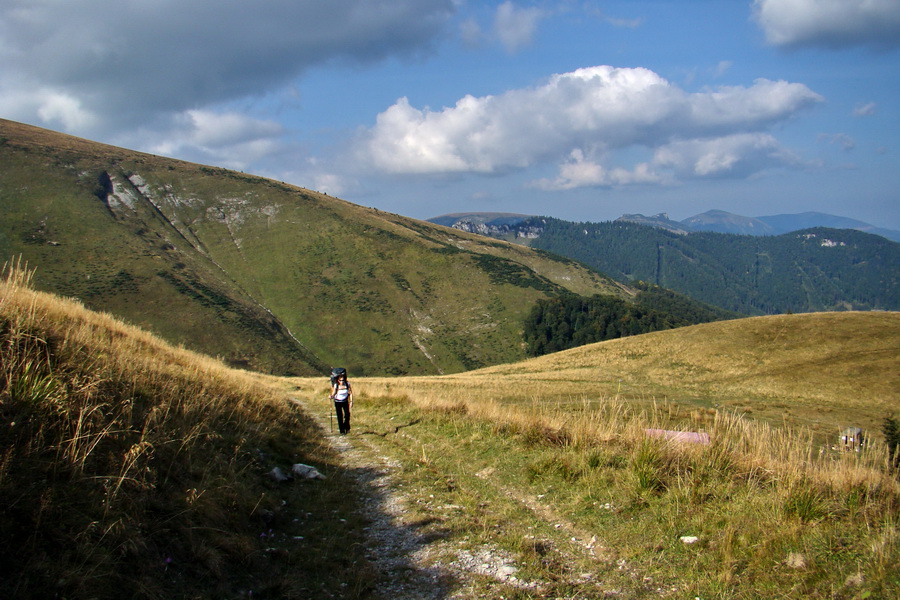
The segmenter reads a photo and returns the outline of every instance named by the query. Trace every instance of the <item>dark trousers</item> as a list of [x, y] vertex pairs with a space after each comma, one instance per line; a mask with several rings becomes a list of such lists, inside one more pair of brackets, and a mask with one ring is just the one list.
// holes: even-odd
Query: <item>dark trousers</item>
[[348, 401], [335, 401], [334, 403], [336, 411], [340, 434], [343, 434], [350, 431], [350, 409]]

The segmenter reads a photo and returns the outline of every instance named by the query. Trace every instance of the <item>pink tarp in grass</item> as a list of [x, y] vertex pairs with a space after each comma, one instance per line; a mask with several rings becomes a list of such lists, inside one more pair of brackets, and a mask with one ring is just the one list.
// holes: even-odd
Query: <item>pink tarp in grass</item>
[[674, 431], [658, 429], [646, 429], [645, 432], [649, 437], [659, 437], [679, 442], [706, 444], [710, 444], [710, 438], [708, 433], [698, 432], [690, 432]]

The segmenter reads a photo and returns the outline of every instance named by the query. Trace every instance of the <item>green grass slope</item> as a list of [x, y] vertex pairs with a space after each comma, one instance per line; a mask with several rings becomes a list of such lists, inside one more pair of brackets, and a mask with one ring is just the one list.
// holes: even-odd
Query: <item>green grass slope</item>
[[[82, 300], [89, 307], [114, 313], [175, 343], [227, 358], [231, 364], [266, 370], [311, 374], [318, 371], [315, 357], [298, 345], [284, 326], [201, 251], [197, 251], [152, 205], [135, 201], [130, 219], [116, 213], [105, 200], [107, 186], [122, 185], [124, 176], [111, 181], [105, 175], [126, 161], [139, 165], [156, 159], [0, 120], [0, 207], [0, 255], [6, 260], [21, 256], [37, 273], [35, 283], [39, 288]], [[162, 161], [161, 167], [174, 174], [177, 163]]]
[[446, 373], [522, 359], [521, 322], [535, 301], [566, 291], [587, 295], [599, 293], [627, 296], [631, 291], [576, 263], [525, 248], [350, 204], [335, 198], [263, 178], [137, 153], [0, 119], [0, 257], [22, 256], [36, 270], [35, 283], [42, 289], [80, 298], [89, 307], [111, 312], [185, 346], [224, 358], [232, 364], [279, 373], [305, 375], [340, 363], [358, 374]]

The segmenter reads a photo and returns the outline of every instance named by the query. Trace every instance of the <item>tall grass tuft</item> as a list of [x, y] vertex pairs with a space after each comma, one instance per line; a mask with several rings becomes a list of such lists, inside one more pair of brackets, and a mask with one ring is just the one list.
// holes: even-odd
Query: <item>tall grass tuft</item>
[[631, 462], [631, 468], [636, 484], [636, 490], [638, 494], [661, 491], [665, 486], [663, 472], [663, 454], [659, 445], [651, 440], [644, 440], [635, 447]]

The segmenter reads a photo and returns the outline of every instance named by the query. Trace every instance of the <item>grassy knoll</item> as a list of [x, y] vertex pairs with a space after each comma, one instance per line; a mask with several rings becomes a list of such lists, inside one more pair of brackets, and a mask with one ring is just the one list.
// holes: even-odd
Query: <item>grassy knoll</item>
[[676, 424], [701, 428], [715, 417], [716, 409], [735, 411], [769, 423], [805, 426], [825, 440], [834, 438], [841, 429], [852, 424], [877, 432], [884, 417], [900, 408], [900, 312], [857, 312], [853, 313], [817, 313], [749, 318], [713, 323], [599, 343], [530, 360], [437, 378], [371, 379], [386, 389], [415, 396], [423, 392], [470, 401], [485, 400], [516, 404], [574, 404], [576, 411], [586, 401], [612, 397], [642, 404], [665, 404]]
[[[364, 597], [374, 581], [361, 547], [346, 541], [359, 538], [364, 523], [359, 515], [353, 483], [310, 420], [257, 375], [226, 368], [222, 363], [166, 344], [157, 338], [105, 315], [85, 310], [81, 304], [31, 290], [23, 270], [8, 270], [0, 284], [0, 521], [0, 598], [327, 598], [330, 592]], [[313, 464], [329, 476], [325, 481], [277, 483], [265, 476], [275, 465], [289, 471], [293, 463]]]

